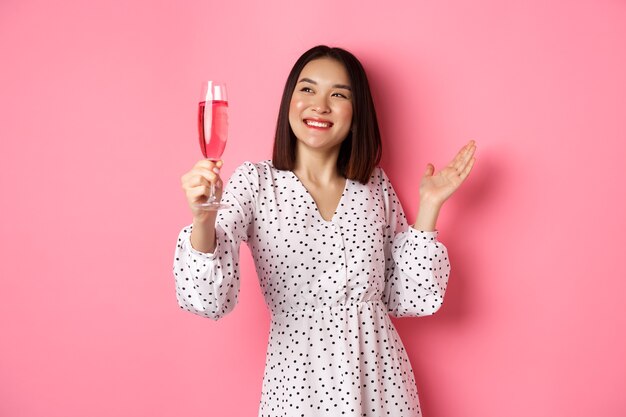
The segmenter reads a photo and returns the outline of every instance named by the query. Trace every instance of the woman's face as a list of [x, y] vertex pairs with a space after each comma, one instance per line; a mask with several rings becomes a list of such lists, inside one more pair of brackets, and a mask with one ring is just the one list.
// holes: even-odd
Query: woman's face
[[346, 138], [351, 128], [353, 111], [350, 79], [344, 66], [336, 60], [328, 58], [321, 58], [309, 62], [302, 70], [291, 98], [289, 112], [289, 121], [291, 128], [298, 140], [298, 147], [302, 146], [319, 150], [329, 150], [340, 146], [341, 142]]

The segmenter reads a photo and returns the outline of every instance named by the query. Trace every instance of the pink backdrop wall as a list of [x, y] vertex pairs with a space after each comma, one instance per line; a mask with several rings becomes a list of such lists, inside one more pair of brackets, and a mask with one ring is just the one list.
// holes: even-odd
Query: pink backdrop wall
[[342, 46], [359, 56], [369, 72], [386, 146], [383, 164], [399, 193], [411, 222], [417, 209], [417, 183], [428, 161], [440, 168], [470, 138], [478, 140], [477, 166], [462, 190], [445, 206], [437, 226], [454, 262], [445, 306], [434, 317], [395, 320], [414, 367], [425, 417], [622, 416], [626, 414], [626, 307], [624, 160], [626, 150], [626, 2], [618, 0], [541, 1], [398, 1], [374, 2], [322, 0], [312, 4], [294, 2], [118, 1], [65, 1], [3, 0], [0, 6], [0, 163], [1, 174], [0, 416], [12, 417], [257, 415], [270, 319], [246, 248], [239, 306], [218, 323], [185, 313], [176, 304], [171, 266], [176, 234], [191, 218], [180, 187], [180, 177], [198, 158], [195, 118], [199, 82], [209, 77], [230, 83], [231, 139], [224, 156], [226, 177], [243, 161], [269, 158], [280, 93], [289, 68], [300, 53], [319, 42]]

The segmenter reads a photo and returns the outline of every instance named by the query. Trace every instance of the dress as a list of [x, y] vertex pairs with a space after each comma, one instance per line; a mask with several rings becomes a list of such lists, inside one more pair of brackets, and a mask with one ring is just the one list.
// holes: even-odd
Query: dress
[[277, 170], [268, 160], [257, 163], [246, 162], [235, 170], [224, 191], [223, 200], [233, 208], [219, 211], [216, 223], [216, 249], [212, 255], [196, 251], [190, 244], [191, 225], [183, 228], [178, 237], [174, 262], [177, 300], [181, 308], [216, 321], [236, 307], [239, 289], [239, 247], [242, 240], [249, 244], [265, 301], [272, 314], [259, 412], [259, 417], [330, 416], [421, 416], [414, 374], [403, 344], [389, 316], [414, 317], [433, 314], [442, 304], [450, 269], [447, 250], [437, 239], [437, 232], [424, 232], [408, 227], [404, 213], [388, 178], [381, 168], [376, 168], [367, 185], [348, 179], [336, 211], [330, 222], [322, 218], [312, 197], [293, 172]]

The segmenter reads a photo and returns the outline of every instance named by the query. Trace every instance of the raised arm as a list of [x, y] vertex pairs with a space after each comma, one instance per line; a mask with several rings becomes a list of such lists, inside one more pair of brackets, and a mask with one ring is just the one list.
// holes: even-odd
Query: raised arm
[[437, 241], [437, 231], [425, 231], [417, 230], [408, 226], [403, 209], [392, 186], [387, 177], [381, 169], [381, 185], [385, 208], [386, 226], [384, 239], [385, 261], [385, 283], [383, 298], [391, 315], [398, 317], [415, 317], [429, 315], [435, 313], [442, 305], [450, 269], [447, 251], [444, 245]]
[[253, 220], [258, 192], [258, 174], [253, 164], [245, 163], [237, 169], [231, 177], [223, 193], [222, 201], [229, 204], [232, 208], [220, 210], [214, 222], [212, 247], [205, 248], [212, 252], [204, 252], [200, 250], [211, 235], [211, 229], [204, 223], [200, 223], [201, 227], [206, 226], [199, 235], [201, 242], [196, 249], [196, 243], [192, 240], [198, 225], [195, 217], [193, 224], [183, 228], [179, 234], [173, 265], [176, 284], [176, 296], [180, 307], [195, 314], [217, 320], [232, 311], [237, 302], [240, 282], [239, 267], [239, 250], [241, 242], [248, 240]]

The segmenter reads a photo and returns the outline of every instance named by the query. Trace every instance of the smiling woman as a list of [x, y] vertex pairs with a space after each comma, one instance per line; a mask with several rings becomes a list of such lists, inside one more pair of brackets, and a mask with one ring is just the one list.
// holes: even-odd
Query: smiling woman
[[291, 129], [298, 141], [298, 146], [308, 147], [310, 151], [318, 150], [325, 153], [336, 148], [337, 152], [344, 139], [348, 136], [352, 122], [352, 106], [350, 82], [348, 74], [342, 64], [333, 59], [321, 58], [310, 62], [302, 69], [301, 76], [291, 98], [289, 112], [289, 122]]
[[[298, 137], [295, 130], [302, 123], [302, 119], [298, 120], [297, 110], [308, 104], [312, 107], [307, 115], [313, 119], [325, 120], [337, 110], [345, 114], [349, 106], [351, 115], [348, 128], [343, 130], [344, 136], [336, 161], [337, 171], [346, 177], [365, 183], [369, 180], [372, 170], [379, 162], [382, 154], [382, 147], [376, 114], [365, 70], [356, 57], [350, 53], [340, 48], [322, 47], [314, 47], [302, 55], [295, 64], [287, 78], [279, 110], [272, 160], [277, 169], [291, 170], [295, 168]], [[314, 108], [323, 98], [327, 100], [320, 102], [327, 106], [324, 116], [317, 114], [319, 109]], [[353, 137], [358, 137], [359, 141], [353, 141]]]
[[364, 69], [352, 54], [340, 48], [318, 46], [306, 52], [296, 63], [287, 80], [279, 111], [273, 159], [256, 163], [247, 162], [235, 170], [222, 196], [230, 208], [216, 212], [199, 212], [194, 204], [206, 198], [209, 183], [220, 184], [219, 171], [222, 162], [200, 161], [181, 179], [193, 216], [193, 223], [179, 233], [174, 265], [178, 303], [185, 310], [216, 320], [234, 310], [239, 294], [239, 246], [244, 240], [250, 246], [264, 297], [272, 316], [259, 416], [420, 416], [421, 412], [413, 371], [403, 344], [389, 316], [416, 317], [434, 314], [442, 304], [450, 269], [446, 247], [437, 241], [435, 223], [442, 204], [463, 182], [473, 165], [475, 145], [468, 142], [449, 165], [433, 176], [433, 165], [428, 166], [420, 185], [420, 210], [415, 226], [409, 227], [395, 191], [383, 170], [377, 166], [381, 155], [381, 142], [374, 107]]

